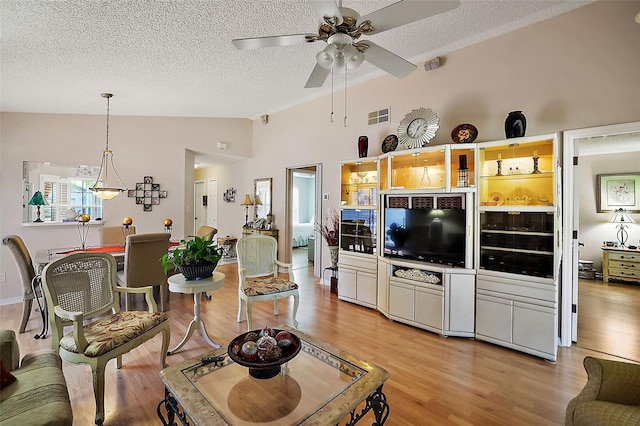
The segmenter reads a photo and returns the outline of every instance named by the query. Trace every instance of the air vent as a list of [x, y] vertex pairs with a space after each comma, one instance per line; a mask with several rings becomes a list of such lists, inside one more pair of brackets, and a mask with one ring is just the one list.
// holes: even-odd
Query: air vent
[[389, 122], [390, 116], [390, 108], [387, 108], [376, 111], [368, 113], [368, 125], [372, 125]]

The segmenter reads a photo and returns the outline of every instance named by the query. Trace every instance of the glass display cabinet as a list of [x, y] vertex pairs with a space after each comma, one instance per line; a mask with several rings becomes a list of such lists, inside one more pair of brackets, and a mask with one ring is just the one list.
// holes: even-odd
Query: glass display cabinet
[[341, 206], [376, 206], [378, 193], [378, 160], [375, 158], [362, 158], [358, 160], [345, 161], [341, 163]]

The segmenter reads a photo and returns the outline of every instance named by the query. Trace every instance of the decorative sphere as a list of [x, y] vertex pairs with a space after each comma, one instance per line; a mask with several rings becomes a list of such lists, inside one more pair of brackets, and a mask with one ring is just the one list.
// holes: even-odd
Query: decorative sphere
[[133, 223], [133, 219], [129, 217], [125, 217], [123, 220], [122, 224], [128, 226], [132, 224]]
[[172, 226], [173, 221], [171, 220], [173, 219], [167, 218], [164, 221], [164, 226]]
[[81, 222], [86, 222], [90, 221], [90, 216], [87, 214], [82, 214], [78, 217], [78, 221]]

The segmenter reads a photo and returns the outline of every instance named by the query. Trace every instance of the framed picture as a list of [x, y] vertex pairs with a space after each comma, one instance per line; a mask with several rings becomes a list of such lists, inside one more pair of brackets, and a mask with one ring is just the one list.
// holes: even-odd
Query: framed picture
[[608, 212], [612, 212], [620, 208], [624, 209], [630, 213], [640, 213], [640, 173], [627, 173], [625, 174], [603, 174], [597, 175], [597, 183], [598, 187], [597, 196], [597, 213]]

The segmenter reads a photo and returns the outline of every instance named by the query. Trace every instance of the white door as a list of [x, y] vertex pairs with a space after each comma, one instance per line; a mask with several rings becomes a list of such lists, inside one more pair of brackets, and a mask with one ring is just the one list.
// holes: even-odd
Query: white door
[[194, 181], [194, 234], [198, 230], [200, 226], [206, 225], [206, 214], [207, 210], [205, 204], [203, 196], [205, 195], [205, 185], [204, 181]]
[[206, 218], [207, 216], [206, 222], [208, 225], [218, 229], [217, 219], [218, 197], [218, 183], [217, 179], [209, 179], [207, 183], [207, 201]]

